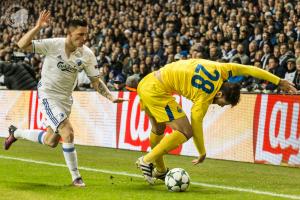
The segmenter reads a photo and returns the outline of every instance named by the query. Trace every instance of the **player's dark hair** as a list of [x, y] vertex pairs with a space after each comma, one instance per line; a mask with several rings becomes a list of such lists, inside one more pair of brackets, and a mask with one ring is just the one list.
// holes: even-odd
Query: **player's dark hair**
[[232, 106], [236, 106], [238, 103], [240, 99], [240, 91], [241, 87], [239, 83], [234, 83], [224, 82], [221, 87], [220, 90], [225, 98], [225, 100], [231, 104]]
[[74, 17], [74, 18], [70, 20], [67, 24], [67, 28], [73, 27], [75, 28], [79, 26], [85, 27], [87, 26], [87, 22], [86, 20], [79, 17]]

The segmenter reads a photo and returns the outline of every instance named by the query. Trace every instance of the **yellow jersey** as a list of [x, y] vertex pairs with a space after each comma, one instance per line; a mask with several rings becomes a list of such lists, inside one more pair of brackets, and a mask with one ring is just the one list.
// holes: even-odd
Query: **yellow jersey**
[[208, 60], [200, 59], [191, 59], [187, 60], [182, 60], [168, 64], [160, 69], [163, 83], [170, 92], [178, 93], [179, 94], [194, 102], [194, 103], [201, 99], [201, 101], [209, 101], [213, 99], [215, 95], [219, 90], [222, 85], [223, 81], [227, 80], [230, 76], [250, 75], [278, 84], [280, 79], [278, 77], [256, 67], [243, 65], [234, 63], [221, 63]]
[[269, 81], [277, 85], [279, 84], [280, 78], [266, 71], [256, 67], [232, 63], [222, 63], [201, 59], [190, 59], [186, 60], [182, 60], [168, 64], [160, 69], [162, 82], [166, 90], [171, 93], [176, 93], [189, 99], [194, 103], [191, 112], [191, 123], [193, 130], [193, 136], [195, 145], [200, 154], [202, 155], [206, 152], [204, 146], [202, 122], [209, 106], [222, 85], [222, 83], [232, 76], [251, 76]]

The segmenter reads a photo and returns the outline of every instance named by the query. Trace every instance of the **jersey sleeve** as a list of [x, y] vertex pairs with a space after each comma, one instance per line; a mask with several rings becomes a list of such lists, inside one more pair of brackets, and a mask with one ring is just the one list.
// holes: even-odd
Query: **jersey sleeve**
[[209, 106], [209, 103], [205, 103], [198, 101], [193, 106], [191, 112], [191, 121], [193, 133], [193, 138], [194, 144], [199, 154], [202, 155], [206, 154], [206, 151], [204, 143], [203, 128], [203, 119], [206, 113]]
[[231, 77], [232, 76], [250, 76], [261, 79], [266, 80], [273, 83], [273, 84], [278, 85], [280, 80], [281, 79], [277, 76], [267, 71], [254, 66], [238, 64], [234, 63], [222, 63], [222, 74], [225, 75], [225, 79], [227, 79]]
[[92, 52], [89, 56], [89, 58], [84, 69], [88, 77], [95, 77], [99, 76], [99, 70], [98, 70], [94, 67], [97, 65], [97, 61], [95, 56]]
[[54, 39], [52, 38], [48, 38], [50, 39], [42, 39], [36, 40], [32, 40], [32, 43], [33, 53], [37, 53], [41, 54], [46, 55], [50, 52], [51, 46], [55, 45], [54, 44]]

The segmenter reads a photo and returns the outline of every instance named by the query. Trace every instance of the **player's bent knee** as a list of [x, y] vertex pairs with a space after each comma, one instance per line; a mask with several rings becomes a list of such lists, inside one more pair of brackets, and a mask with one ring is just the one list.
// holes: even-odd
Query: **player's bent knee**
[[160, 135], [164, 134], [164, 130], [165, 132], [166, 125], [156, 125], [158, 126], [153, 126], [151, 130], [152, 132], [158, 135]]
[[185, 130], [187, 131], [182, 132], [186, 137], [188, 141], [193, 135], [193, 132], [189, 130]]
[[74, 131], [71, 125], [68, 120], [66, 120], [60, 125], [59, 129], [59, 133], [65, 143], [72, 143], [74, 140]]
[[74, 140], [74, 134], [72, 130], [69, 130], [68, 132], [62, 135], [62, 138], [65, 143], [72, 143]]
[[183, 134], [184, 134], [188, 141], [192, 136], [193, 138], [193, 133], [192, 129], [188, 128], [185, 128], [181, 129], [174, 129], [176, 130]]

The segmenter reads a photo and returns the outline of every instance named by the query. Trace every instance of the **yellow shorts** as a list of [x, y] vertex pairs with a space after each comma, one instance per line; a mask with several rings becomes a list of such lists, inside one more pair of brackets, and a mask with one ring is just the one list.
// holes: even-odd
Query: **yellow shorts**
[[175, 97], [173, 97], [171, 93], [166, 90], [161, 82], [155, 77], [153, 72], [142, 79], [138, 86], [137, 91], [140, 98], [140, 104], [142, 110], [150, 111], [149, 115], [155, 118], [158, 123], [164, 122], [168, 122], [186, 116], [180, 105], [175, 101]]

